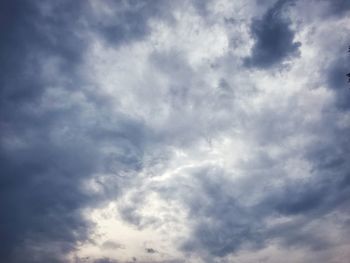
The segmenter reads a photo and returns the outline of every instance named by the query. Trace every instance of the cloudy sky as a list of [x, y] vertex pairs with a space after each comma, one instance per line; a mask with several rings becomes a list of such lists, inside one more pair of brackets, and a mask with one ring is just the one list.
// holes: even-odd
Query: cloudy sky
[[45, 1], [33, 0], [2, 0], [0, 7], [0, 261], [6, 263], [122, 263], [130, 262], [207, 263], [314, 263], [318, 262], [347, 263], [350, 257], [350, 88], [346, 75], [350, 70], [350, 0], [340, 0], [74, 0]]

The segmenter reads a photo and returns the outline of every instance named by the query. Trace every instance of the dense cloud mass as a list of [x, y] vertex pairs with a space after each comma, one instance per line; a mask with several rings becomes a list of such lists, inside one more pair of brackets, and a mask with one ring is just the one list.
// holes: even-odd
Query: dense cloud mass
[[251, 31], [255, 42], [252, 51], [252, 55], [245, 61], [248, 66], [262, 68], [269, 68], [279, 64], [290, 57], [298, 55], [298, 49], [301, 44], [302, 43], [294, 41], [295, 33], [290, 27], [291, 22], [288, 18], [283, 16], [283, 10], [295, 1], [281, 0], [275, 3], [270, 9], [268, 9], [261, 19], [252, 20]]
[[66, 262], [70, 263], [181, 262], [273, 262], [348, 262], [350, 247], [350, 88], [346, 74], [350, 72], [349, 1], [303, 0], [236, 1], [223, 0], [135, 1], [130, 0], [112, 1], [11, 1], [0, 2], [0, 262], [12, 263]]

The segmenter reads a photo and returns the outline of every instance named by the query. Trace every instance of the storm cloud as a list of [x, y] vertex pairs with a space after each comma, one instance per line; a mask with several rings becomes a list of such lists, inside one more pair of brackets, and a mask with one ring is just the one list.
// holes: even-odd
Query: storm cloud
[[287, 59], [289, 59], [298, 55], [298, 50], [301, 44], [300, 42], [295, 41], [295, 33], [291, 28], [291, 23], [287, 13], [285, 11], [294, 1], [279, 0], [269, 9], [268, 9], [261, 19], [253, 20], [251, 27], [251, 33], [255, 41], [251, 53], [251, 57], [249, 57], [245, 60], [246, 66], [261, 68], [270, 68], [281, 63]]
[[1, 1], [0, 10], [0, 261], [8, 263], [74, 262], [78, 263], [131, 262], [345, 262], [349, 256], [350, 188], [350, 118], [349, 114], [350, 92], [346, 75], [350, 70], [348, 1], [224, 1], [60, 1], [47, 3], [36, 1]]

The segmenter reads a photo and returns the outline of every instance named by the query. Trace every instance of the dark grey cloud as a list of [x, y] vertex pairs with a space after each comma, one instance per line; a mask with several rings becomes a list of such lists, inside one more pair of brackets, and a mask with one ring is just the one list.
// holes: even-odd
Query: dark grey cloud
[[210, 169], [202, 169], [196, 173], [198, 187], [197, 194], [192, 196], [190, 200], [186, 200], [190, 207], [191, 215], [195, 220], [193, 238], [183, 244], [184, 251], [204, 251], [211, 256], [216, 256], [221, 257], [238, 250], [245, 244], [252, 242], [251, 245], [256, 246], [261, 242], [261, 232], [259, 229], [262, 224], [255, 217], [254, 210], [243, 206], [235, 197], [233, 192], [231, 193], [229, 189], [234, 189], [234, 185], [228, 188], [226, 187], [231, 184], [223, 178], [225, 172], [219, 169], [208, 168]]
[[350, 56], [347, 50], [347, 45], [343, 45], [344, 48], [342, 53], [338, 51], [337, 58], [332, 61], [326, 70], [326, 82], [331, 90], [335, 93], [336, 99], [336, 104], [339, 109], [344, 110], [350, 110], [350, 92], [348, 79], [346, 75], [350, 72]]
[[[300, 170], [300, 178], [289, 177], [289, 171], [277, 168], [288, 160], [281, 158], [274, 159], [266, 154], [261, 156], [257, 155], [246, 162], [244, 178], [232, 179], [234, 175], [225, 170], [215, 167], [205, 167], [193, 170], [191, 176], [192, 180], [183, 183], [190, 186], [186, 190], [176, 188], [176, 184], [160, 191], [167, 199], [174, 195], [182, 197], [184, 205], [190, 210], [190, 218], [193, 223], [192, 228], [192, 237], [183, 244], [182, 249], [187, 252], [201, 254], [204, 258], [221, 257], [247, 249], [253, 253], [273, 243], [277, 243], [281, 247], [287, 249], [305, 249], [315, 254], [320, 251], [325, 251], [340, 244], [328, 235], [339, 228], [344, 229], [343, 235], [346, 236], [347, 220], [350, 207], [350, 188], [349, 183], [350, 167], [348, 162], [350, 146], [348, 136], [349, 128], [333, 121], [338, 113], [342, 116], [342, 111], [338, 112], [333, 110], [324, 113], [321, 123], [306, 127], [319, 139], [307, 147], [291, 154], [287, 159], [296, 154], [302, 154], [302, 158], [310, 164], [310, 170]], [[256, 135], [258, 142], [263, 141], [260, 136], [266, 137], [266, 141], [261, 143], [266, 148], [269, 143], [279, 144], [284, 142], [270, 138], [270, 134], [264, 134], [264, 129], [260, 127], [261, 135]], [[338, 220], [335, 226], [324, 223], [331, 218], [339, 217], [344, 219]], [[284, 125], [281, 117], [271, 114], [271, 118], [278, 117], [274, 122]], [[350, 241], [343, 236], [346, 240], [340, 242], [346, 243]], [[269, 224], [274, 220], [278, 221], [274, 224]], [[276, 185], [276, 181], [282, 182]]]
[[[307, 125], [292, 112], [298, 104], [292, 99], [288, 109], [262, 109], [263, 113], [239, 116], [232, 104], [240, 105], [240, 86], [245, 81], [234, 80], [218, 67], [209, 72], [202, 66], [197, 68], [189, 63], [186, 51], [174, 49], [150, 52], [147, 63], [169, 85], [162, 90], [161, 100], [170, 117], [155, 121], [155, 132], [146, 120], [133, 117], [127, 112], [119, 112], [111, 100], [97, 92], [98, 87], [91, 87], [80, 71], [89, 45], [89, 37], [95, 37], [108, 47], [115, 50], [134, 41], [146, 40], [150, 33], [150, 21], [155, 18], [167, 23], [174, 23], [172, 12], [176, 5], [170, 1], [101, 1], [101, 9], [86, 1], [62, 1], [54, 3], [42, 3], [38, 1], [1, 1], [0, 9], [0, 168], [0, 262], [12, 263], [68, 262], [64, 255], [75, 250], [77, 243], [88, 242], [92, 225], [81, 214], [85, 208], [97, 207], [120, 196], [130, 187], [134, 187], [130, 198], [118, 205], [120, 216], [127, 222], [142, 228], [164, 223], [172, 217], [142, 216], [142, 209], [147, 209], [144, 202], [149, 192], [155, 191], [165, 199], [180, 203], [188, 214], [191, 236], [180, 248], [187, 253], [195, 252], [203, 258], [223, 257], [247, 248], [255, 252], [275, 240], [281, 247], [304, 247], [313, 252], [329, 248], [336, 244], [320, 231], [319, 223], [335, 214], [348, 214], [350, 210], [349, 128], [344, 124], [339, 126], [333, 119], [344, 117], [349, 108], [350, 95], [345, 74], [349, 72], [348, 54], [338, 52], [324, 69], [324, 79], [336, 98], [336, 107], [321, 112], [321, 123]], [[200, 155], [205, 155], [204, 137], [220, 137], [218, 141], [234, 134], [236, 123], [243, 126], [244, 138], [258, 148], [284, 145], [285, 139], [296, 133], [309, 132], [316, 137], [317, 141], [291, 153], [299, 155], [311, 165], [311, 174], [302, 179], [291, 179], [281, 165], [288, 157], [276, 158], [262, 151], [239, 164], [245, 174], [237, 180], [231, 180], [229, 171], [212, 166], [190, 169], [190, 175], [170, 185], [154, 185], [145, 178], [133, 178], [151, 162], [164, 166], [154, 172], [160, 171], [171, 162], [173, 148], [187, 151], [189, 158], [200, 148]], [[251, 32], [255, 42], [251, 56], [245, 60], [246, 66], [267, 69], [272, 68], [297, 55], [300, 43], [296, 42], [290, 19], [284, 11], [295, 1], [279, 0], [259, 19], [252, 19]], [[123, 249], [123, 245], [113, 241], [107, 241], [100, 246], [107, 256], [99, 259], [85, 258], [81, 262], [120, 262], [107, 257], [108, 250]], [[349, 10], [348, 1], [335, 1], [332, 15], [341, 17]], [[193, 6], [201, 17], [211, 12], [208, 2], [194, 1]], [[162, 249], [145, 248], [143, 255], [163, 257]], [[348, 219], [338, 223], [346, 235], [349, 224]], [[268, 221], [283, 218], [291, 220], [270, 225]], [[202, 80], [202, 74], [208, 74], [212, 81]], [[142, 99], [137, 103], [142, 112]], [[154, 176], [152, 171], [141, 176]], [[90, 181], [96, 189], [88, 189]], [[273, 184], [282, 178], [280, 185]]]
[[102, 16], [92, 16], [93, 18], [90, 22], [92, 27], [104, 38], [112, 45], [124, 44], [134, 40], [141, 40], [150, 33], [149, 18], [161, 18], [165, 21], [172, 22], [171, 11], [174, 5], [169, 1], [162, 1], [158, 0], [152, 1], [147, 1], [143, 0], [141, 1], [103, 1], [102, 4], [112, 13], [106, 14], [102, 14]]
[[254, 44], [252, 48], [250, 57], [246, 58], [244, 62], [246, 66], [267, 69], [278, 65], [284, 61], [298, 55], [299, 53], [298, 49], [301, 43], [295, 41], [295, 33], [291, 28], [291, 22], [284, 12], [294, 1], [284, 0], [279, 0], [269, 9], [266, 12], [261, 19], [253, 19], [251, 26], [251, 33], [254, 40]]
[[[312, 177], [305, 180], [287, 180], [284, 185], [276, 187], [271, 186], [270, 182], [282, 175], [271, 174], [263, 179], [259, 180], [254, 176], [241, 182], [234, 183], [227, 178], [226, 172], [216, 168], [203, 169], [195, 173], [197, 179], [194, 194], [186, 198], [185, 203], [189, 206], [194, 224], [192, 238], [185, 242], [182, 247], [183, 251], [199, 253], [211, 257], [221, 257], [246, 249], [256, 251], [268, 246], [272, 241], [277, 241], [280, 246], [287, 248], [297, 247], [312, 250], [325, 250], [335, 245], [333, 240], [330, 240], [326, 233], [319, 232], [319, 226], [313, 227], [314, 223], [332, 213], [347, 214], [350, 207], [349, 199], [350, 195], [349, 178], [350, 167], [344, 161], [336, 163], [327, 169], [320, 166], [324, 164], [319, 156], [323, 154], [335, 155], [334, 149], [312, 149], [309, 157], [314, 169]], [[253, 195], [260, 191], [263, 198], [250, 205], [241, 199], [245, 191], [249, 191]], [[275, 225], [268, 225], [268, 219], [287, 217], [293, 219], [285, 223], [279, 223]], [[334, 136], [334, 143], [345, 150], [350, 148], [348, 144], [342, 145]], [[348, 151], [339, 153], [336, 158], [348, 158]]]
[[146, 253], [153, 254], [158, 252], [155, 250], [156, 249], [151, 248], [145, 248]]
[[[85, 151], [88, 147], [83, 140], [77, 141], [68, 140], [68, 144], [51, 140], [48, 135], [57, 120], [61, 120], [69, 112], [56, 112], [52, 111], [35, 113], [36, 106], [39, 102], [45, 86], [50, 84], [41, 78], [40, 69], [40, 62], [36, 57], [56, 56], [60, 58], [65, 67], [74, 67], [81, 54], [81, 49], [76, 48], [78, 40], [72, 33], [68, 24], [75, 20], [74, 8], [66, 6], [66, 10], [59, 9], [56, 17], [44, 18], [35, 4], [24, 1], [1, 1], [1, 53], [2, 67], [0, 79], [1, 104], [0, 108], [1, 138], [0, 160], [1, 174], [1, 198], [0, 205], [1, 209], [0, 226], [1, 237], [0, 260], [6, 262], [39, 262], [46, 256], [44, 251], [32, 255], [29, 251], [27, 255], [16, 253], [24, 243], [28, 250], [36, 243], [52, 240], [64, 243], [51, 252], [50, 261], [57, 262], [60, 254], [70, 250], [75, 241], [84, 238], [87, 224], [81, 220], [78, 210], [89, 199], [79, 189], [77, 185], [81, 179], [81, 175], [92, 171], [93, 163], [88, 161], [92, 156], [89, 150]], [[45, 34], [39, 27], [45, 23], [48, 30]], [[16, 147], [16, 143], [23, 144], [23, 147]], [[55, 42], [59, 39], [68, 39], [65, 41]], [[67, 17], [60, 17], [60, 11]]]
[[[60, 1], [53, 3], [43, 3], [35, 1], [0, 1], [0, 33], [1, 37], [0, 46], [1, 67], [0, 80], [0, 128], [1, 141], [0, 152], [0, 262], [65, 262], [64, 255], [74, 249], [77, 241], [88, 241], [90, 225], [82, 216], [82, 209], [95, 204], [103, 197], [89, 192], [83, 187], [84, 183], [96, 173], [109, 173], [118, 178], [103, 179], [95, 178], [105, 193], [117, 194], [121, 190], [120, 182], [125, 181], [120, 174], [140, 169], [143, 152], [144, 125], [125, 116], [109, 116], [108, 101], [95, 95], [93, 91], [84, 89], [86, 83], [78, 74], [79, 66], [87, 46], [84, 34], [89, 26], [91, 30], [104, 31], [102, 27], [96, 28], [87, 15], [91, 10], [86, 1]], [[127, 15], [121, 24], [129, 28], [128, 21], [142, 27], [146, 18], [135, 20]], [[114, 153], [103, 154], [99, 149], [108, 144], [113, 144], [119, 150]], [[85, 108], [86, 104], [96, 112], [92, 120], [86, 115]], [[74, 101], [71, 97], [76, 90], [83, 93], [83, 100]], [[113, 39], [122, 38], [124, 43], [135, 38], [123, 33]], [[52, 101], [46, 99], [50, 92], [55, 94]], [[129, 29], [136, 35], [145, 33], [133, 29]], [[51, 65], [54, 73], [45, 73]]]
[[[73, 3], [57, 4], [56, 12], [56, 16], [44, 16], [35, 4], [25, 1], [2, 1], [1, 5], [1, 42], [0, 46], [1, 50], [1, 61], [2, 59], [0, 82], [1, 80], [1, 105], [5, 107], [12, 102], [24, 102], [29, 99], [34, 99], [38, 97], [43, 90], [43, 86], [38, 75], [40, 66], [37, 57], [54, 56], [59, 58], [62, 66], [62, 70], [69, 72], [71, 68], [75, 66], [81, 55], [84, 48], [84, 43], [73, 31], [76, 27], [76, 22], [79, 17], [78, 9], [78, 1]], [[31, 77], [36, 74], [38, 79]], [[2, 111], [3, 115], [8, 112]]]
[[346, 0], [333, 0], [335, 1], [327, 0], [319, 0], [318, 4], [319, 2], [327, 3], [327, 14], [330, 15], [338, 17], [341, 16], [346, 15], [350, 10], [350, 2]]

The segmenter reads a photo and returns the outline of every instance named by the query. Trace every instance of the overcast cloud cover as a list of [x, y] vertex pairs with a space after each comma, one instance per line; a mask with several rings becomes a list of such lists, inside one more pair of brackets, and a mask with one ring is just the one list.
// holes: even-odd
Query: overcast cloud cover
[[0, 6], [0, 263], [110, 263], [123, 262], [254, 263], [258, 262], [311, 263], [317, 262], [348, 263], [350, 256], [350, 85], [345, 75], [350, 72], [350, 2], [346, 0], [234, 0], [103, 0], [49, 1], [3, 0]]

